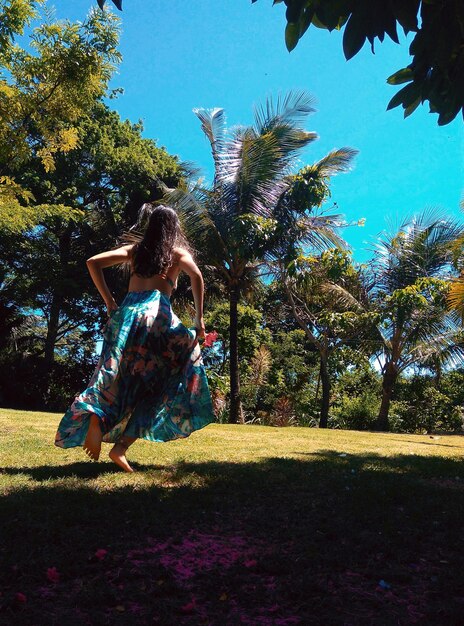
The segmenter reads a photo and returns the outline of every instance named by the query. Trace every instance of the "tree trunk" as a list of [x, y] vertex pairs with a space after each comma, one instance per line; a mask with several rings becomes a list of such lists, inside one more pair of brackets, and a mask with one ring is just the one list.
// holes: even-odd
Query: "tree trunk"
[[239, 288], [236, 284], [230, 287], [230, 410], [229, 423], [238, 423], [243, 421], [240, 393], [239, 364], [238, 357], [238, 312]]
[[71, 241], [71, 236], [74, 226], [71, 220], [58, 235], [57, 233], [59, 248], [60, 276], [53, 293], [49, 316], [47, 332], [45, 343], [44, 358], [45, 362], [46, 372], [50, 372], [54, 359], [55, 346], [58, 334], [60, 313], [63, 305], [63, 297], [61, 285], [62, 278], [67, 276], [67, 266], [69, 261]]
[[328, 420], [330, 401], [330, 395], [331, 387], [328, 369], [327, 354], [323, 351], [320, 355], [320, 376], [322, 391], [321, 405], [319, 427], [324, 428], [328, 428]]
[[398, 376], [398, 372], [394, 363], [388, 362], [386, 366], [382, 384], [382, 400], [376, 424], [376, 430], [383, 431], [389, 431], [389, 420], [388, 420], [390, 404], [393, 390]]
[[46, 371], [50, 370], [54, 361], [54, 353], [56, 341], [58, 333], [59, 323], [59, 319], [61, 311], [61, 299], [54, 293], [49, 316], [45, 346], [44, 356]]

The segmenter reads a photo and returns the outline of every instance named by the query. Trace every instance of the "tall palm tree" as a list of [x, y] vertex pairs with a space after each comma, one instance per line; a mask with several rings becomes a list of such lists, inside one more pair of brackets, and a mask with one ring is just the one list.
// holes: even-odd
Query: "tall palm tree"
[[447, 310], [446, 301], [449, 285], [448, 279], [451, 257], [450, 249], [451, 243], [464, 234], [463, 227], [452, 220], [433, 212], [426, 211], [404, 223], [395, 235], [384, 238], [378, 245], [372, 267], [371, 306], [378, 314], [378, 321], [372, 340], [373, 351], [378, 359], [383, 375], [382, 400], [377, 422], [378, 430], [388, 430], [388, 416], [393, 389], [400, 373], [417, 364], [426, 364], [438, 359], [446, 364], [455, 364], [464, 362], [464, 346], [456, 342], [458, 327], [456, 317]]
[[228, 295], [230, 310], [230, 420], [233, 424], [241, 419], [239, 367], [239, 349], [237, 337], [237, 307], [241, 294], [259, 274], [259, 268], [277, 228], [276, 209], [291, 184], [290, 175], [300, 150], [317, 138], [316, 133], [304, 130], [303, 122], [313, 110], [311, 97], [304, 92], [293, 92], [275, 101], [268, 99], [264, 106], [255, 109], [253, 125], [226, 130], [224, 109], [198, 109], [194, 111], [200, 121], [204, 132], [210, 141], [214, 163], [214, 178], [210, 189], [198, 184], [190, 188], [178, 189], [168, 193], [169, 201], [178, 209], [187, 233], [205, 262], [223, 284]]

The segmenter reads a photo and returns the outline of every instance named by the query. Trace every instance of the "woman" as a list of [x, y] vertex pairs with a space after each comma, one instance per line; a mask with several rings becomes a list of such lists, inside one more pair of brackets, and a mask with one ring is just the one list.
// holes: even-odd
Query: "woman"
[[[205, 336], [203, 316], [203, 278], [190, 253], [181, 243], [185, 242], [176, 212], [169, 207], [144, 204], [138, 224], [145, 222], [144, 234], [133, 243], [96, 255], [87, 261], [89, 272], [106, 305], [109, 318], [103, 333], [103, 346], [99, 362], [87, 389], [77, 397], [60, 422], [55, 442], [60, 447], [82, 446], [90, 458], [98, 461], [102, 441], [115, 443], [108, 456], [128, 473], [133, 471], [126, 458], [126, 451], [137, 438], [163, 442], [185, 436], [213, 421], [214, 417], [205, 373], [197, 340]], [[195, 329], [187, 329], [171, 310], [170, 297], [181, 271], [186, 272], [190, 278], [196, 312]], [[131, 267], [128, 294], [118, 307], [104, 279], [103, 268], [125, 263]]]

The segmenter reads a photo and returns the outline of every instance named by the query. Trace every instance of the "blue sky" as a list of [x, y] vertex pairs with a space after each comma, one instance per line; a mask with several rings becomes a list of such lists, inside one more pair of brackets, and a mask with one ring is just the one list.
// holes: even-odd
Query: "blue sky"
[[[425, 105], [404, 121], [401, 109], [386, 112], [386, 105], [398, 88], [386, 85], [386, 77], [409, 63], [406, 37], [400, 37], [401, 46], [389, 41], [377, 44], [375, 56], [368, 45], [351, 61], [346, 62], [343, 56], [340, 33], [311, 28], [290, 55], [285, 48], [283, 34], [285, 22], [283, 5], [272, 6], [271, 0], [259, 0], [253, 5], [250, 0], [125, 0], [122, 16], [123, 31], [120, 48], [124, 58], [112, 86], [124, 88], [125, 94], [110, 103], [123, 117], [144, 122], [146, 136], [153, 138], [182, 159], [195, 162], [210, 176], [212, 167], [209, 145], [192, 110], [196, 107], [224, 107], [229, 125], [251, 123], [253, 104], [261, 102], [268, 96], [286, 92], [292, 89], [305, 89], [315, 97], [317, 112], [308, 118], [307, 129], [316, 131], [320, 138], [302, 154], [301, 165], [316, 161], [332, 148], [350, 146], [359, 150], [353, 171], [332, 179], [332, 199], [348, 220], [366, 219], [365, 227], [347, 229], [344, 236], [353, 247], [355, 260], [362, 261], [370, 257], [376, 234], [399, 224], [404, 217], [427, 207], [441, 208], [460, 217], [459, 202], [464, 194], [464, 135], [462, 117], [440, 129]], [[61, 0], [56, 2], [58, 18], [83, 19], [94, 0]]]

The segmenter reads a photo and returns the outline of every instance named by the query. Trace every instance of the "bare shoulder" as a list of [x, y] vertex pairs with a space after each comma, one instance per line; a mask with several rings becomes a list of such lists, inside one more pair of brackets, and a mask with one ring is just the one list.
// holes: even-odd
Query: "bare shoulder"
[[173, 251], [174, 253], [174, 259], [177, 263], [181, 261], [182, 260], [188, 260], [192, 259], [191, 253], [187, 250], [185, 248], [179, 247], [175, 247]]
[[130, 244], [126, 244], [121, 247], [122, 250], [126, 251], [130, 258], [131, 257], [135, 246], [136, 245], [132, 243]]
[[185, 272], [191, 277], [200, 275], [200, 271], [195, 262], [190, 252], [184, 248], [176, 248], [178, 256], [176, 262], [180, 270]]

